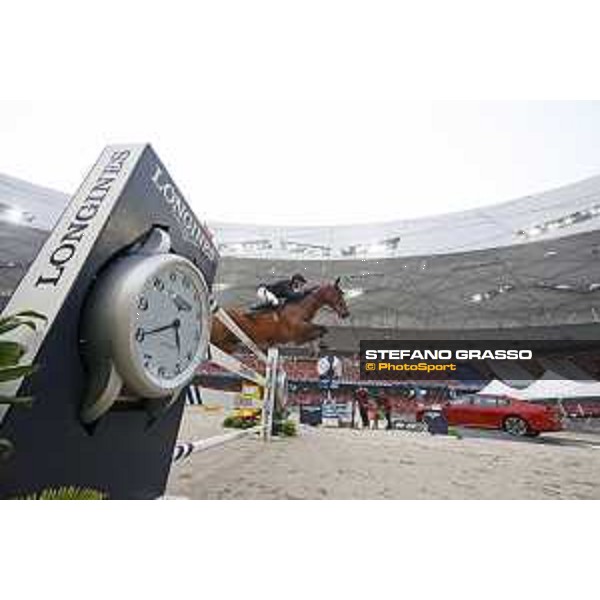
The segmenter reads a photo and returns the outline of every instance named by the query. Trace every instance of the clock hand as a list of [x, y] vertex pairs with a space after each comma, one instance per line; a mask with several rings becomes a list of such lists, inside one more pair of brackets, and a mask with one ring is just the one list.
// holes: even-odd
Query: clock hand
[[181, 343], [179, 331], [180, 322], [178, 320], [174, 321], [174, 325], [175, 339], [178, 352], [178, 357], [181, 353]]
[[179, 311], [184, 311], [188, 312], [192, 310], [192, 306], [178, 294], [174, 293], [171, 293], [171, 297], [175, 305]]
[[176, 320], [169, 324], [153, 329], [144, 331], [144, 335], [149, 335], [162, 332], [173, 328], [178, 328], [179, 326], [179, 320], [176, 319]]

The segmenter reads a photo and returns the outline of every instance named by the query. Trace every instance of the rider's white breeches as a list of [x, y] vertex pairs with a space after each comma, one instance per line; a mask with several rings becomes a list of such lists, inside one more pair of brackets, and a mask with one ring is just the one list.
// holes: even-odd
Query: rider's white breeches
[[264, 286], [260, 286], [257, 290], [257, 296], [259, 300], [263, 304], [273, 306], [279, 306], [279, 299], [271, 292]]

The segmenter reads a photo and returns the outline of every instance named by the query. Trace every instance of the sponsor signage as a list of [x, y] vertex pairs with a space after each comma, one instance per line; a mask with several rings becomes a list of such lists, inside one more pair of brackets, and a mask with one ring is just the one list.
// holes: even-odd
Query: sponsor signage
[[0, 466], [0, 498], [31, 493], [47, 487], [69, 486], [90, 487], [106, 493], [112, 498], [150, 498], [163, 494], [183, 408], [183, 394], [164, 412], [151, 411], [147, 399], [137, 398], [129, 392], [118, 410], [110, 410], [92, 427], [80, 422], [80, 409], [90, 381], [85, 360], [85, 340], [82, 334], [82, 315], [100, 274], [136, 248], [156, 227], [169, 233], [170, 251], [191, 261], [202, 273], [208, 285], [212, 285], [219, 257], [210, 233], [194, 213], [164, 165], [150, 145], [112, 145], [105, 149], [73, 197], [4, 308], [2, 316], [33, 309], [47, 317], [46, 323], [35, 332], [25, 327], [10, 332], [10, 338], [28, 348], [22, 364], [34, 363], [38, 369], [29, 379], [0, 383], [0, 395], [33, 395], [35, 400], [31, 409], [0, 405], [0, 438], [10, 439], [15, 448], [14, 454]]
[[[3, 310], [2, 317], [26, 310], [34, 310], [44, 315], [47, 320], [45, 325], [34, 332], [28, 328], [20, 328], [9, 333], [4, 339], [21, 343], [28, 351], [22, 358], [23, 365], [34, 361], [45, 339], [74, 284], [76, 279], [88, 258], [103, 228], [107, 222], [134, 166], [143, 151], [143, 146], [114, 146], [105, 150], [82, 185], [73, 198], [44, 245]], [[22, 384], [22, 379], [9, 382], [0, 383], [0, 394], [15, 395]], [[0, 424], [8, 411], [8, 407], [0, 405]]]

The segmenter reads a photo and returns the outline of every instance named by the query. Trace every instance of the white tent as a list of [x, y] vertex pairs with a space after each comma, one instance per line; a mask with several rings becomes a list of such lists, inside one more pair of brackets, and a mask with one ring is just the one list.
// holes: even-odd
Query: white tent
[[600, 397], [600, 382], [580, 382], [563, 379], [559, 375], [552, 371], [546, 371], [543, 376], [521, 392], [521, 398], [528, 400], [561, 399], [592, 397]]
[[517, 361], [508, 360], [506, 361], [487, 361], [488, 365], [494, 374], [496, 378], [504, 382], [512, 388], [523, 389], [530, 385], [535, 380], [535, 376], [526, 369]]
[[522, 399], [522, 391], [513, 388], [497, 379], [494, 379], [487, 384], [483, 389], [478, 392], [478, 394], [487, 395], [494, 395], [507, 396], [518, 399]]

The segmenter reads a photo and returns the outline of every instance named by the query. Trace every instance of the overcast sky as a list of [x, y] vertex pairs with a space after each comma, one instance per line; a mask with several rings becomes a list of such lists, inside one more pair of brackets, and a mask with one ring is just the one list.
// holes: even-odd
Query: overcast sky
[[[295, 9], [283, 2], [118, 2], [32, 3], [25, 0], [3, 8], [0, 48], [3, 57], [0, 102], [0, 172], [72, 193], [106, 143], [149, 140], [200, 217], [207, 220], [288, 224], [335, 224], [408, 218], [481, 206], [555, 187], [600, 173], [600, 102], [434, 101], [435, 91], [456, 98], [452, 65], [470, 60], [459, 90], [474, 98], [474, 84], [492, 89], [494, 57], [477, 64], [477, 52], [469, 42], [438, 45], [430, 54], [412, 31], [411, 22], [384, 3], [347, 3], [303, 2]], [[448, 35], [445, 20], [453, 17], [457, 6], [431, 23], [427, 14], [417, 15], [436, 36]], [[522, 88], [539, 73], [539, 66], [522, 74]], [[491, 21], [502, 16], [482, 14]]]

